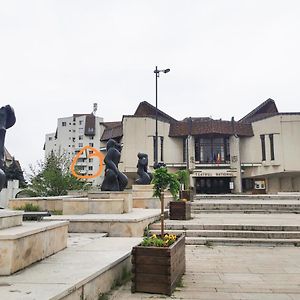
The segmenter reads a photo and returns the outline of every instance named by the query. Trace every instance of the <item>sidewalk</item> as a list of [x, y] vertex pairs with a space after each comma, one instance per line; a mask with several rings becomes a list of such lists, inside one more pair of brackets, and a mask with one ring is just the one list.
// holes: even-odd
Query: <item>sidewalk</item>
[[300, 299], [300, 248], [296, 247], [271, 247], [241, 246], [243, 247], [219, 246], [210, 247], [204, 246], [186, 246], [186, 257], [187, 269], [182, 281], [182, 287], [178, 287], [171, 297], [160, 295], [138, 293], [131, 294], [129, 283], [114, 292], [110, 295], [109, 299], [127, 300], [132, 299], [202, 299], [206, 300], [217, 299], [223, 300], [230, 299], [265, 300], [263, 299], [278, 300], [296, 300]]

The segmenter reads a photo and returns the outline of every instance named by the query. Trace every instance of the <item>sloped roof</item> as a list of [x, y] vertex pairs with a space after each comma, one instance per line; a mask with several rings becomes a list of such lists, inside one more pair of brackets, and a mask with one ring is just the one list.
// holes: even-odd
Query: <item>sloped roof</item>
[[5, 146], [4, 148], [4, 155], [5, 161], [12, 161], [13, 159], [13, 158], [6, 148]]
[[253, 136], [253, 132], [251, 124], [247, 123], [241, 123], [233, 121], [214, 120], [212, 119], [208, 120], [204, 119], [205, 120], [199, 120], [187, 119], [186, 121], [182, 121], [176, 122], [171, 123], [170, 128], [169, 137], [177, 137], [191, 135], [195, 136], [200, 135], [208, 135], [214, 134], [227, 135], [231, 135], [236, 134], [240, 136]]
[[[141, 117], [155, 117], [156, 115], [156, 107], [155, 107], [146, 101], [144, 101], [140, 103], [134, 114], [134, 116]], [[160, 110], [158, 108], [157, 110], [157, 115], [159, 119], [171, 123], [169, 122], [173, 122], [177, 121], [177, 120]]]
[[278, 110], [275, 102], [273, 99], [269, 98], [258, 106], [253, 110], [241, 119], [240, 118], [239, 122], [244, 122], [249, 123], [263, 119], [267, 117], [270, 117], [275, 115], [278, 114]]
[[121, 138], [123, 135], [123, 126], [122, 122], [104, 122], [106, 123], [101, 123], [106, 127], [100, 139], [102, 141], [106, 141], [112, 138], [113, 139]]

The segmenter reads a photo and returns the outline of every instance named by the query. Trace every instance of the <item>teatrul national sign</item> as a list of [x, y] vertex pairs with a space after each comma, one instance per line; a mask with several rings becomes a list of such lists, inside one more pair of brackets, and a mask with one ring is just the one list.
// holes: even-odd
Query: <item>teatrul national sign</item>
[[237, 175], [236, 171], [228, 170], [206, 170], [204, 171], [196, 171], [192, 173], [192, 176], [195, 177], [236, 177]]

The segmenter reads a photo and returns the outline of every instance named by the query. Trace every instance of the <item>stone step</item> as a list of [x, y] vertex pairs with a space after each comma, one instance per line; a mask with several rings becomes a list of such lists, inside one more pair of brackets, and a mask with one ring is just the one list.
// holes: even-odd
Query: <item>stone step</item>
[[300, 239], [271, 239], [257, 238], [253, 239], [247, 238], [234, 238], [212, 237], [187, 237], [185, 241], [186, 241], [186, 245], [205, 245], [209, 246], [218, 245], [241, 245], [250, 244], [257, 245], [282, 246], [289, 246], [291, 245], [299, 247], [300, 245]]
[[[97, 234], [83, 234], [83, 240], [80, 235], [77, 235], [69, 247], [60, 252], [37, 263], [14, 275], [1, 277], [0, 296], [1, 299], [43, 300], [50, 299], [63, 300], [100, 299], [106, 299], [106, 293], [111, 289], [122, 283], [130, 278], [131, 264], [131, 252], [132, 248], [141, 242], [142, 238], [102, 238]], [[77, 241], [77, 245], [74, 245], [74, 241]]]
[[63, 249], [67, 247], [68, 226], [68, 222], [64, 221], [57, 221], [53, 222], [24, 222], [22, 226], [17, 226], [0, 230], [0, 275], [8, 275], [16, 272]]
[[300, 193], [295, 193], [297, 194], [268, 194], [256, 195], [236, 194], [222, 194], [214, 195], [202, 194], [198, 194], [193, 196], [194, 200], [222, 200], [220, 199], [227, 200], [238, 200], [236, 199], [245, 200], [255, 200], [253, 199], [262, 200], [300, 200]]
[[250, 209], [252, 210], [246, 209], [228, 209], [224, 210], [214, 209], [208, 210], [210, 209], [204, 209], [206, 210], [192, 208], [191, 212], [195, 214], [205, 213], [209, 214], [207, 213], [242, 213], [249, 214], [253, 213], [262, 214], [281, 213], [289, 213], [300, 214], [300, 207], [299, 209], [295, 209], [287, 210], [289, 209], [279, 210], [274, 210], [266, 209], [268, 210], [256, 209]]
[[0, 209], [0, 230], [17, 226], [19, 226], [22, 224], [23, 212], [21, 211], [13, 211], [5, 209]]
[[[236, 238], [244, 238], [255, 239], [259, 238], [270, 239], [300, 239], [300, 231], [260, 231], [226, 230], [186, 230], [188, 231], [182, 230], [167, 230], [166, 229], [167, 233], [174, 234], [178, 235], [179, 234], [185, 233], [186, 237], [213, 237]], [[150, 233], [153, 234], [159, 234], [161, 230], [151, 230]]]
[[[165, 224], [166, 230], [231, 230], [254, 231], [300, 231], [300, 225], [273, 225], [267, 224], [269, 225], [259, 224], [221, 224], [212, 224], [184, 223], [184, 221], [179, 223], [179, 222], [171, 224]], [[150, 230], [155, 230], [160, 229], [160, 223], [155, 223], [150, 226]]]

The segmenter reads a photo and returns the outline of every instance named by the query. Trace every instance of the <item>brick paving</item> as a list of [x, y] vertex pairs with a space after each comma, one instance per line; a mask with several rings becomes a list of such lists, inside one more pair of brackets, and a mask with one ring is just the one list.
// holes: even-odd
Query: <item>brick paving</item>
[[182, 287], [178, 287], [171, 297], [160, 295], [139, 293], [131, 294], [129, 283], [114, 291], [110, 294], [109, 299], [127, 300], [132, 299], [203, 299], [205, 300], [220, 299], [224, 300], [229, 299], [262, 300], [266, 299], [275, 300], [300, 300], [300, 247], [270, 247], [248, 246], [215, 246], [211, 247], [203, 246], [186, 246], [186, 262], [187, 264], [186, 273], [183, 277], [182, 283]]

